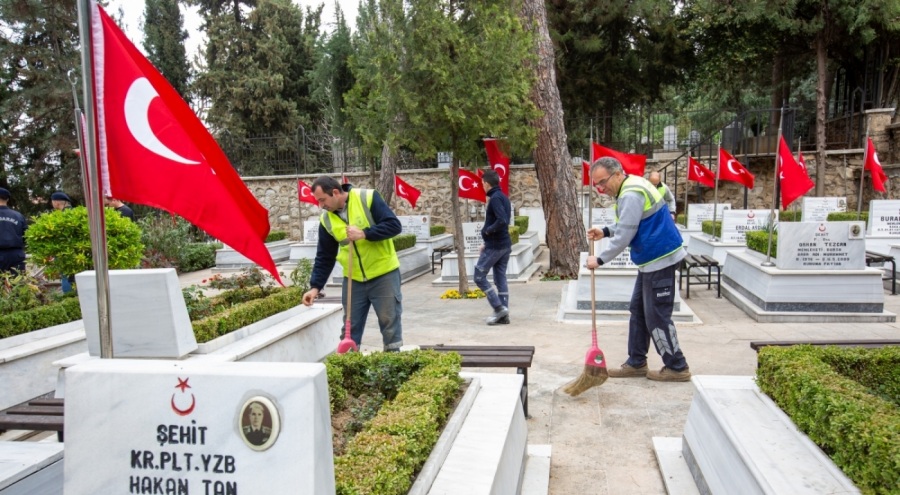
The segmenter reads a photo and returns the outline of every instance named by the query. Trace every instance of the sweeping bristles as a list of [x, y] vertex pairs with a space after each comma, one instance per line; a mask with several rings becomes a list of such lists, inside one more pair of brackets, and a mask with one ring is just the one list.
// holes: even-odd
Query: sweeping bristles
[[579, 377], [564, 386], [563, 391], [573, 397], [577, 396], [589, 389], [596, 386], [602, 385], [608, 378], [608, 373], [603, 353], [596, 345], [596, 331], [594, 331], [594, 343], [587, 353], [583, 372]]

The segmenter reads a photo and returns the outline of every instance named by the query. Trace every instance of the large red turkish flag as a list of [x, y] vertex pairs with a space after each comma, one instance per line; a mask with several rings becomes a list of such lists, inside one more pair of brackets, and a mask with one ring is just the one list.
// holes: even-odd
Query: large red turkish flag
[[715, 179], [713, 173], [694, 158], [689, 156], [688, 180], [695, 181], [708, 187], [713, 188], [715, 187]]
[[608, 148], [596, 143], [592, 143], [592, 159], [595, 161], [600, 158], [605, 157], [612, 157], [616, 159], [621, 163], [623, 168], [626, 173], [633, 175], [643, 176], [647, 159], [646, 155], [624, 153]]
[[509, 196], [509, 175], [510, 159], [500, 150], [496, 139], [489, 138], [484, 140], [485, 148], [487, 154], [490, 167], [498, 173], [500, 180], [500, 185], [501, 189], [505, 195]]
[[413, 208], [415, 208], [417, 201], [420, 196], [420, 191], [403, 180], [398, 176], [395, 175], [395, 191], [398, 197], [402, 198], [408, 201]]
[[781, 191], [782, 208], [785, 209], [795, 200], [803, 195], [815, 186], [813, 182], [807, 174], [805, 168], [795, 161], [793, 156], [788, 146], [783, 137], [780, 138], [779, 151], [777, 161], [777, 168]]
[[588, 162], [583, 160], [582, 163], [582, 185], [587, 186], [591, 184], [590, 170], [590, 166]]
[[485, 203], [486, 203], [486, 194], [483, 187], [481, 178], [476, 174], [464, 169], [459, 169], [458, 186], [459, 191], [458, 194], [460, 198], [471, 199]]
[[299, 201], [308, 203], [316, 206], [320, 206], [319, 205], [318, 201], [311, 191], [311, 187], [302, 180], [298, 180], [298, 195]]
[[179, 215], [266, 269], [280, 282], [274, 263], [264, 244], [269, 231], [268, 213], [244, 184], [210, 133], [166, 80], [134, 46], [101, 7], [91, 1], [91, 42], [93, 57], [94, 91], [97, 113], [98, 162], [100, 167], [103, 193], [121, 200], [157, 207]]
[[729, 153], [720, 147], [719, 152], [718, 175], [720, 180], [732, 181], [740, 183], [751, 190], [754, 186], [755, 176], [751, 173], [737, 160]]

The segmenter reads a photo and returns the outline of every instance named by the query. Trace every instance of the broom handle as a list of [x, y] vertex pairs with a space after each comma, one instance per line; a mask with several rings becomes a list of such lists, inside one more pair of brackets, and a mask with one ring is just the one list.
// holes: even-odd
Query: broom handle
[[[595, 301], [595, 269], [591, 269], [590, 272], [591, 305], [592, 336], [592, 347], [598, 347], [597, 342], [596, 316]], [[589, 240], [589, 256], [594, 256], [594, 240]]]
[[348, 263], [347, 294], [346, 322], [350, 323], [350, 317], [352, 305], [351, 306], [352, 298], [352, 282], [353, 260], [353, 251], [354, 245], [352, 240], [349, 243]]

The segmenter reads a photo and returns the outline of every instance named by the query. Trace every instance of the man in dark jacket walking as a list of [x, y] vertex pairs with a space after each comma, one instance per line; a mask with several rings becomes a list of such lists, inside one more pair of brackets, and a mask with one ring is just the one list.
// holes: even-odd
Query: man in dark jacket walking
[[25, 268], [24, 234], [27, 228], [26, 220], [23, 215], [16, 211], [8, 208], [7, 204], [10, 198], [9, 190], [0, 187], [0, 272], [24, 272]]
[[[494, 313], [485, 320], [488, 325], [509, 324], [509, 295], [506, 271], [510, 256], [512, 243], [509, 233], [509, 226], [511, 215], [511, 204], [500, 188], [500, 178], [495, 170], [486, 170], [482, 177], [482, 184], [486, 192], [487, 198], [485, 221], [481, 233], [484, 243], [478, 260], [475, 266], [475, 283], [485, 293]], [[493, 268], [494, 288], [487, 279], [487, 275]]]

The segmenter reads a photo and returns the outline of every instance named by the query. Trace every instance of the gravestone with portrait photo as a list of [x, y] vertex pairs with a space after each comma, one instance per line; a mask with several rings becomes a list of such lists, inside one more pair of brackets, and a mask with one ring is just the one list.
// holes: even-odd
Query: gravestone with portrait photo
[[[763, 209], [737, 210], [732, 209], [725, 211], [722, 218], [721, 241], [725, 243], [746, 244], [746, 240], [745, 236], [748, 231], [765, 230], [769, 227], [771, 210]], [[774, 217], [771, 222], [778, 223], [778, 211], [774, 210]]]
[[431, 226], [431, 218], [427, 215], [418, 215], [416, 216], [399, 216], [397, 217], [401, 224], [402, 228], [402, 233], [407, 234], [415, 234], [417, 241], [421, 241], [428, 240], [431, 236], [430, 232]]
[[316, 218], [303, 221], [303, 240], [298, 243], [291, 243], [290, 254], [287, 266], [296, 266], [298, 260], [303, 259], [314, 260], [317, 252], [318, 236], [320, 221]]
[[190, 361], [93, 360], [67, 368], [65, 414], [65, 493], [78, 494], [120, 493], [239, 493], [243, 495], [282, 493], [335, 493], [333, 455], [327, 380], [323, 363], [225, 363]]
[[779, 225], [776, 259], [776, 267], [781, 269], [800, 270], [860, 270], [865, 268], [865, 226], [863, 222], [786, 222]]
[[829, 213], [836, 212], [847, 212], [847, 202], [846, 197], [813, 197], [803, 196], [801, 204], [801, 218], [803, 222], [826, 222]]
[[[698, 232], [702, 231], [702, 223], [705, 221], [713, 221], [714, 205], [705, 203], [693, 203], [688, 205], [687, 214], [687, 223], [686, 230], [694, 232]], [[721, 221], [724, 211], [728, 210], [733, 207], [729, 204], [723, 203], [715, 204], [715, 217], [717, 221]]]

